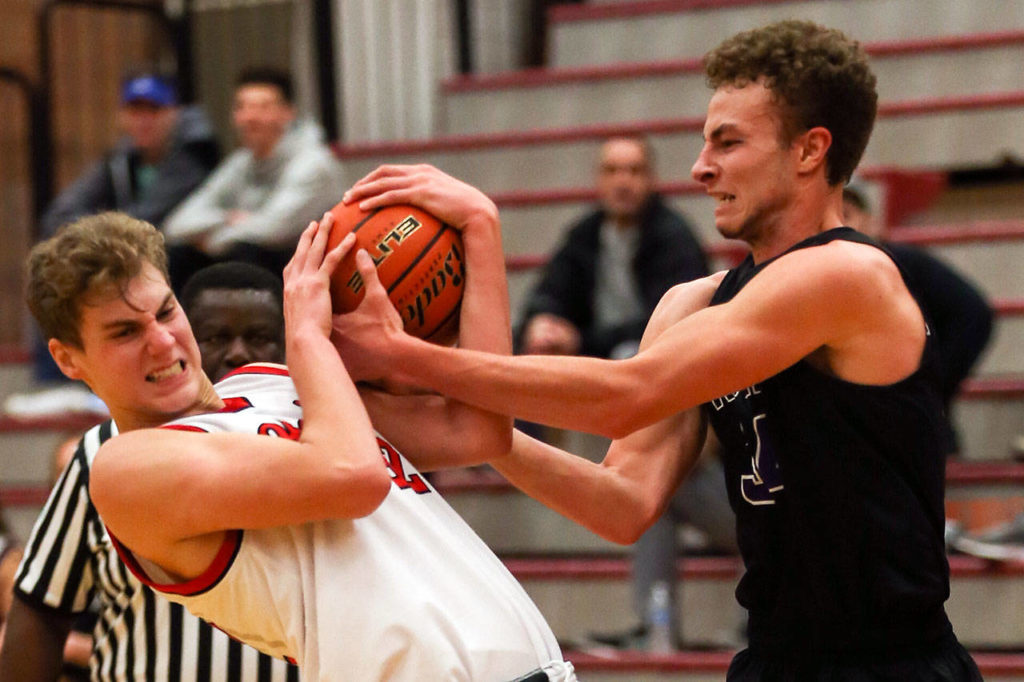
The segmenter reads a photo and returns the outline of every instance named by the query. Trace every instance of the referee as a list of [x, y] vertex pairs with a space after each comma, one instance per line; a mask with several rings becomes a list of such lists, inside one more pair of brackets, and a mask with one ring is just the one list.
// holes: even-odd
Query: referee
[[[237, 642], [141, 584], [122, 564], [88, 495], [89, 467], [102, 442], [117, 434], [113, 421], [106, 421], [85, 434], [36, 522], [16, 577], [13, 601], [0, 658], [0, 680], [15, 682], [55, 682], [61, 673], [65, 640], [76, 618], [93, 607], [98, 613], [93, 635], [89, 679], [96, 682], [299, 682], [298, 669]], [[251, 290], [269, 292], [277, 304], [276, 316], [281, 317], [281, 283], [268, 273], [270, 279], [253, 277]], [[267, 357], [258, 359], [279, 362], [283, 358]], [[199, 322], [190, 314], [193, 326]], [[232, 337], [224, 333], [225, 344]], [[210, 281], [206, 286], [219, 288]]]

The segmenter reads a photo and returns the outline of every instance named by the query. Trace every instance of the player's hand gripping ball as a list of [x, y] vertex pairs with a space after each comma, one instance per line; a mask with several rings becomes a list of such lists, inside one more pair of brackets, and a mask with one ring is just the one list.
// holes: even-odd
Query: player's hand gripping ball
[[329, 248], [335, 247], [349, 231], [356, 233], [357, 243], [339, 264], [332, 278], [331, 295], [335, 313], [348, 312], [358, 306], [365, 294], [365, 285], [355, 266], [355, 251], [360, 248], [365, 249], [374, 261], [380, 281], [401, 317], [406, 331], [414, 336], [433, 341], [448, 341], [455, 337], [464, 285], [464, 250], [459, 232], [421, 209], [410, 205], [393, 205], [367, 211], [362, 211], [355, 202], [348, 205], [339, 202], [331, 211], [335, 221], [329, 240]]

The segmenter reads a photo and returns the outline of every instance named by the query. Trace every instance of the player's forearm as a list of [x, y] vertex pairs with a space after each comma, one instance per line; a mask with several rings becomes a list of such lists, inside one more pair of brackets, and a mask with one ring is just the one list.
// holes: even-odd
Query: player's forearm
[[666, 416], [665, 407], [652, 400], [650, 384], [631, 364], [633, 360], [615, 361], [582, 357], [548, 356], [503, 356], [462, 349], [441, 348], [404, 335], [387, 345], [387, 357], [382, 360], [391, 378], [404, 385], [419, 385], [488, 410], [558, 427], [584, 431], [618, 438]]
[[495, 217], [481, 216], [464, 227], [462, 233], [466, 265], [466, 283], [462, 305], [459, 343], [460, 347], [503, 354], [511, 354], [511, 328], [507, 282], [501, 240], [500, 225]]
[[389, 484], [386, 471], [381, 465], [380, 453], [372, 426], [358, 393], [329, 339], [320, 333], [289, 333], [286, 351], [293, 380], [303, 408], [303, 426], [300, 442], [312, 447], [323, 460], [325, 477], [329, 476], [337, 480], [337, 488], [333, 495], [343, 502], [345, 517], [359, 517], [374, 510], [386, 494]]
[[516, 429], [513, 436], [513, 446], [509, 456], [495, 460], [490, 463], [516, 487], [553, 510], [608, 540], [622, 544], [633, 543], [649, 524], [648, 508], [641, 489], [635, 483], [619, 475], [618, 471], [566, 452], [530, 437]]
[[373, 432], [355, 387], [328, 338], [315, 333], [289, 332], [286, 348], [289, 370], [303, 406], [303, 435], [310, 437], [347, 431], [355, 436], [365, 436]]

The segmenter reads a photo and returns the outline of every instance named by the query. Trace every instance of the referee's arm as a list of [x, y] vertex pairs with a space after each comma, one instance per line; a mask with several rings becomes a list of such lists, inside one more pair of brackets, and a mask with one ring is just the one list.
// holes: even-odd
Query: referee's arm
[[6, 624], [3, 646], [0, 650], [0, 682], [55, 682], [62, 671], [64, 645], [73, 621], [73, 616], [33, 607], [17, 596], [13, 600]]

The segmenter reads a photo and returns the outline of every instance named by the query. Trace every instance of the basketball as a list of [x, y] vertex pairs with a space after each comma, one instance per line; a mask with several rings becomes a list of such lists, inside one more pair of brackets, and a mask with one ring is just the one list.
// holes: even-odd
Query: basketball
[[356, 245], [339, 264], [332, 278], [331, 289], [333, 308], [336, 313], [352, 311], [366, 294], [364, 284], [355, 266], [355, 251], [364, 248], [373, 259], [380, 280], [393, 304], [400, 313], [406, 332], [427, 340], [446, 341], [454, 337], [464, 288], [464, 250], [459, 232], [423, 210], [410, 205], [394, 205], [363, 212], [354, 201], [348, 205], [339, 202], [331, 211], [335, 221], [329, 240], [329, 247], [335, 247], [350, 231], [356, 234]]

